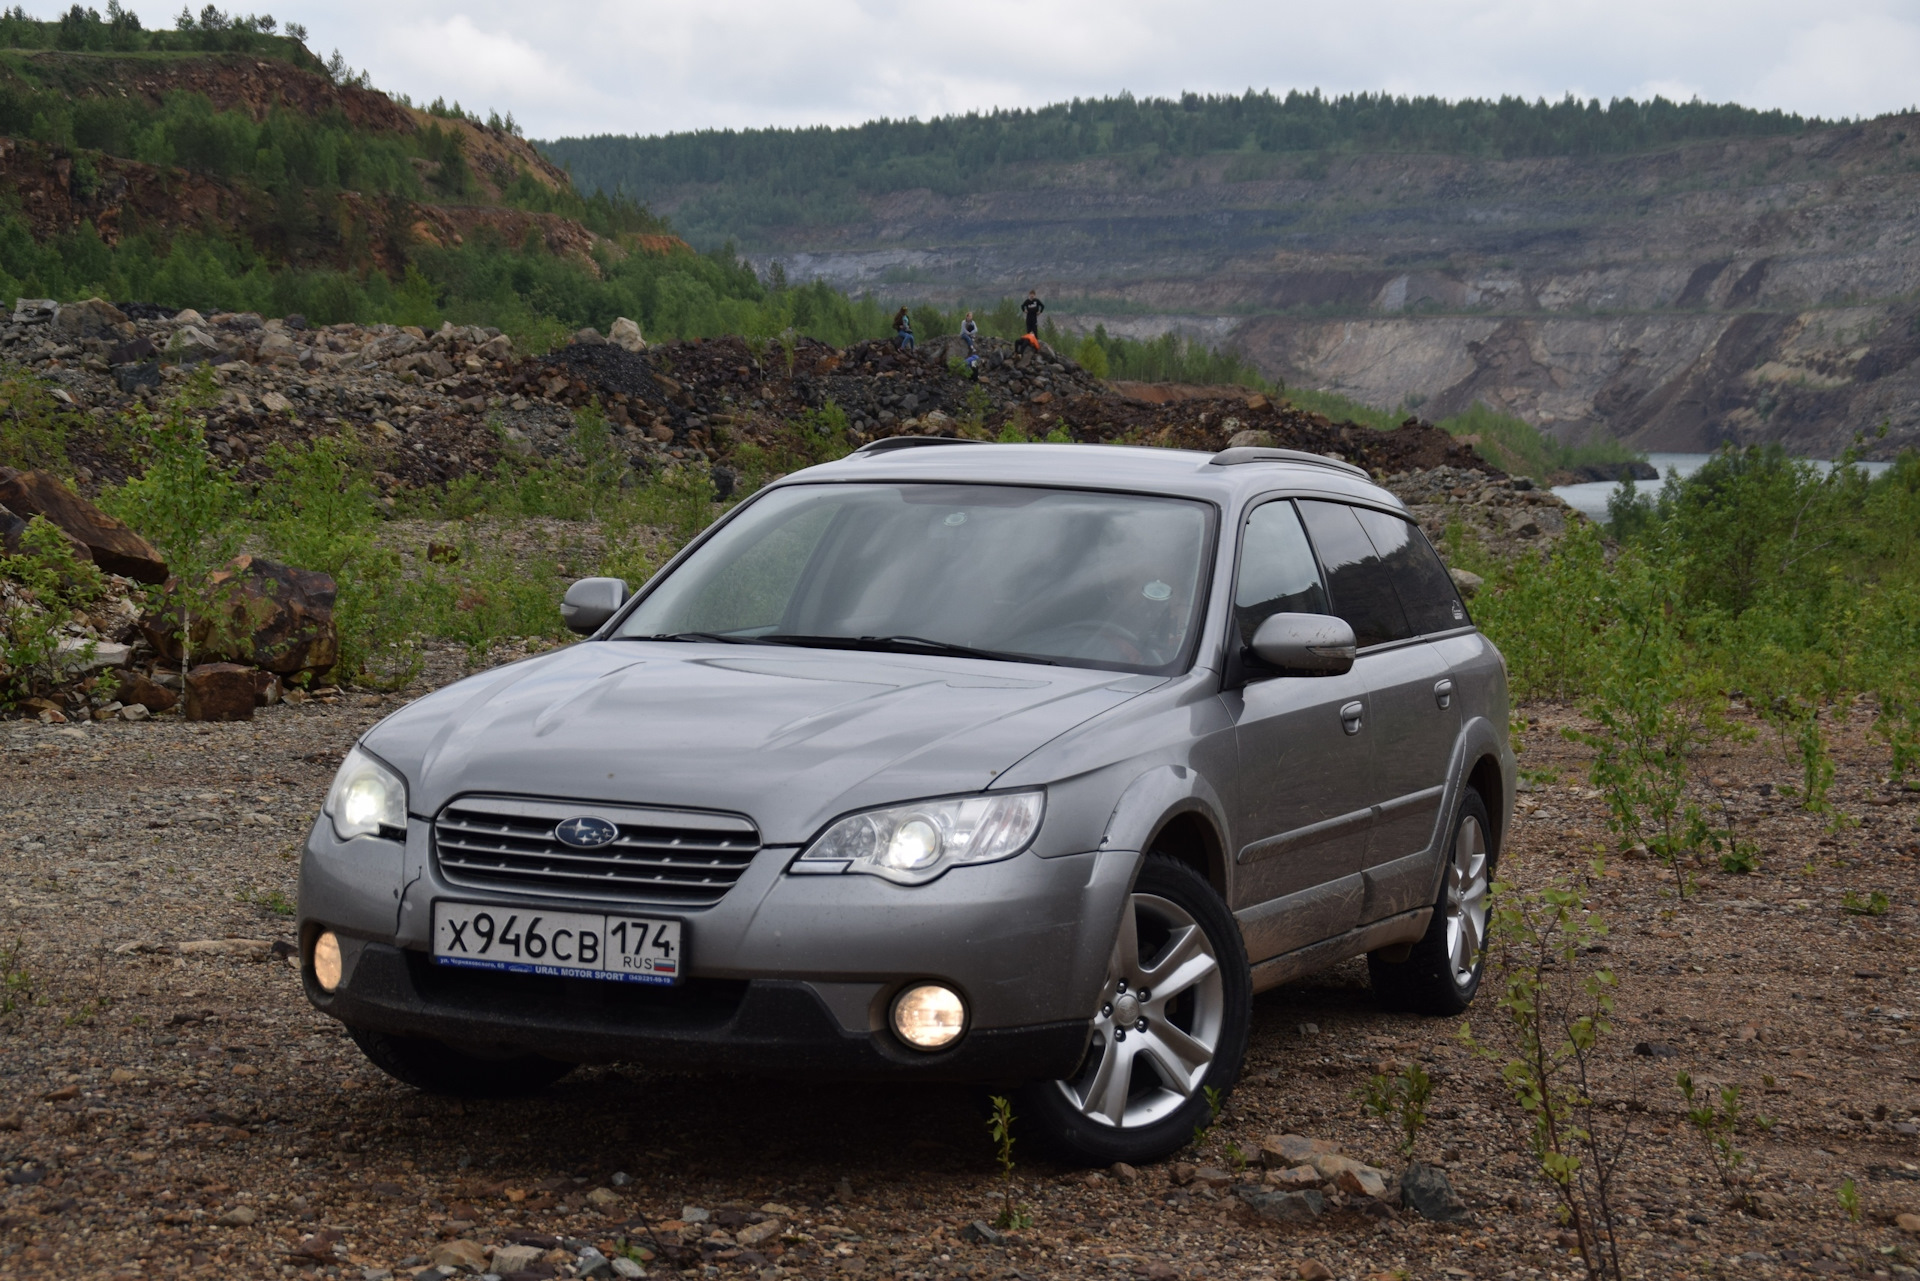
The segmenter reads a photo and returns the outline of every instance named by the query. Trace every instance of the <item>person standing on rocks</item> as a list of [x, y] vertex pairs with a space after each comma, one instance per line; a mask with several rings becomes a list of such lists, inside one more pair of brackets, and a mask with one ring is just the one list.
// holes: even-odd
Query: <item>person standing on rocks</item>
[[1021, 306], [1024, 317], [1026, 333], [1033, 336], [1037, 343], [1039, 317], [1045, 309], [1045, 305], [1037, 296], [1037, 292], [1031, 289]]
[[969, 357], [975, 355], [978, 332], [978, 327], [972, 312], [967, 311], [960, 328], [960, 333], [966, 345]]
[[914, 339], [911, 328], [911, 322], [907, 307], [902, 306], [893, 319], [892, 326], [896, 336], [897, 345], [903, 350], [912, 350], [914, 346]]

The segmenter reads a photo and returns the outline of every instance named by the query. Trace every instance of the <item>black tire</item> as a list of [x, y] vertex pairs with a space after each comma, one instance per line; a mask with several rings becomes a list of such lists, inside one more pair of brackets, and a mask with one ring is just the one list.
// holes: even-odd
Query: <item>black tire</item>
[[349, 1027], [349, 1034], [370, 1062], [395, 1079], [429, 1093], [462, 1097], [516, 1097], [535, 1093], [569, 1073], [575, 1065], [532, 1054], [490, 1059], [457, 1050], [431, 1039], [400, 1036], [378, 1031]]
[[[1135, 1165], [1161, 1160], [1191, 1142], [1195, 1128], [1212, 1122], [1209, 1090], [1222, 1099], [1236, 1084], [1245, 1057], [1250, 1019], [1251, 981], [1242, 936], [1229, 910], [1199, 871], [1173, 857], [1155, 853], [1147, 857], [1133, 890], [1139, 956], [1145, 973], [1172, 955], [1167, 922], [1154, 914], [1170, 903], [1197, 925], [1217, 965], [1218, 989], [1208, 977], [1164, 1004], [1147, 1007], [1183, 1035], [1201, 1024], [1216, 1027], [1211, 1058], [1189, 1095], [1165, 1112], [1140, 1123], [1115, 1125], [1087, 1115], [1068, 1093], [1096, 1071], [1111, 1046], [1099, 1017], [1082, 1069], [1073, 1081], [1039, 1083], [1020, 1092], [1018, 1116], [1037, 1131], [1037, 1137], [1067, 1161], [1101, 1168], [1122, 1161]], [[1134, 1087], [1129, 1096], [1168, 1106], [1178, 1097], [1157, 1069], [1131, 1076]], [[1106, 1007], [1118, 976], [1110, 974], [1101, 1002]], [[1143, 1043], [1159, 1041], [1136, 1030]]]
[[1472, 964], [1464, 971], [1455, 963], [1455, 936], [1449, 924], [1455, 916], [1456, 868], [1464, 854], [1471, 860], [1471, 847], [1477, 832], [1483, 854], [1479, 885], [1490, 885], [1497, 854], [1493, 827], [1484, 801], [1476, 790], [1466, 789], [1447, 846], [1446, 866], [1429, 928], [1402, 961], [1385, 960], [1381, 952], [1368, 954], [1371, 985], [1380, 1006], [1395, 1011], [1445, 1017], [1462, 1014], [1473, 1000], [1484, 974], [1486, 955], [1484, 944], [1485, 899], [1483, 891]]

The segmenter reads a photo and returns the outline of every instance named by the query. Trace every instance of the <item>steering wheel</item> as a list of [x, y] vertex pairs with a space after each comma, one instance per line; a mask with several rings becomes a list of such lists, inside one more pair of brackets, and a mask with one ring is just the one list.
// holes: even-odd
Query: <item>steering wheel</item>
[[1048, 646], [1059, 644], [1065, 652], [1078, 657], [1087, 657], [1080, 648], [1079, 638], [1084, 637], [1090, 643], [1106, 637], [1113, 642], [1114, 656], [1129, 663], [1145, 664], [1149, 661], [1145, 656], [1146, 644], [1138, 634], [1120, 624], [1104, 619], [1083, 619], [1061, 625], [1041, 634]]

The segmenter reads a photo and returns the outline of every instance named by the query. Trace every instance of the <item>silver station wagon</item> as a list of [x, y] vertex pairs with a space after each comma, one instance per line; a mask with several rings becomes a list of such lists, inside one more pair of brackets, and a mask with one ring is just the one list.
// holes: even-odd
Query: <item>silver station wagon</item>
[[633, 595], [616, 579], [575, 582], [561, 609], [584, 642], [472, 677], [415, 702], [369, 730], [342, 765], [304, 850], [299, 907], [306, 993], [388, 1074], [429, 1091], [500, 1094], [538, 1089], [583, 1062], [635, 1061], [789, 1074], [977, 1081], [1022, 1089], [1021, 1116], [1068, 1156], [1089, 1162], [1154, 1160], [1180, 1147], [1241, 1070], [1255, 992], [1365, 953], [1377, 999], [1394, 1010], [1459, 1013], [1479, 986], [1489, 878], [1513, 801], [1504, 661], [1474, 626], [1441, 560], [1398, 501], [1350, 465], [1307, 453], [1241, 447], [1218, 453], [893, 438], [787, 477], [740, 504]]

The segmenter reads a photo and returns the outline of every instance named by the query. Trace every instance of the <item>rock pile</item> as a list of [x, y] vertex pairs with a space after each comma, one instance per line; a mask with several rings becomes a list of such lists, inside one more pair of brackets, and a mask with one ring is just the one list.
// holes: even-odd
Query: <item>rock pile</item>
[[[942, 339], [910, 352], [876, 340], [840, 350], [800, 337], [754, 344], [736, 337], [646, 345], [635, 326], [615, 324], [616, 342], [586, 330], [559, 352], [522, 360], [496, 329], [447, 325], [432, 334], [410, 326], [310, 325], [299, 315], [272, 320], [251, 313], [209, 314], [95, 300], [66, 305], [22, 299], [0, 332], [0, 354], [48, 379], [58, 400], [96, 416], [154, 405], [197, 365], [211, 366], [220, 398], [209, 414], [208, 446], [247, 475], [257, 475], [268, 447], [348, 431], [374, 451], [377, 482], [389, 492], [491, 470], [505, 451], [552, 457], [569, 449], [577, 411], [596, 402], [605, 412], [627, 465], [645, 473], [681, 463], [723, 464], [741, 444], [776, 444], [800, 415], [837, 405], [857, 442], [887, 435], [998, 431], [1011, 419], [1028, 435], [1216, 450], [1244, 432], [1276, 445], [1336, 454], [1379, 473], [1442, 466], [1499, 475], [1448, 435], [1413, 419], [1393, 433], [1342, 423], [1228, 388], [1173, 400], [1123, 395], [1052, 350], [988, 339], [971, 369], [959, 339]], [[71, 447], [85, 485], [124, 479], [128, 464], [104, 431]]]
[[1176, 1163], [1172, 1171], [1174, 1182], [1231, 1189], [1248, 1212], [1268, 1221], [1286, 1224], [1310, 1223], [1331, 1209], [1344, 1205], [1372, 1215], [1389, 1216], [1399, 1207], [1436, 1222], [1461, 1223], [1472, 1217], [1442, 1170], [1415, 1162], [1398, 1178], [1345, 1154], [1328, 1141], [1291, 1134], [1270, 1135], [1260, 1142], [1257, 1155], [1263, 1170], [1257, 1175], [1237, 1176], [1222, 1170]]
[[[54, 668], [39, 677], [40, 689], [21, 705], [50, 724], [75, 719], [141, 720], [180, 707], [188, 720], [244, 720], [281, 697], [285, 682], [322, 680], [339, 658], [339, 638], [332, 614], [336, 588], [332, 577], [244, 554], [211, 578], [215, 588], [225, 588], [218, 618], [197, 617], [188, 633], [197, 662], [182, 675], [178, 669], [184, 658], [180, 619], [146, 611], [141, 587], [172, 582], [157, 550], [46, 472], [20, 472], [0, 466], [0, 530], [7, 552], [16, 552], [29, 518], [41, 516], [65, 534], [77, 560], [90, 560], [103, 571], [105, 594], [84, 613], [54, 624], [59, 633]], [[0, 583], [0, 608], [25, 615], [37, 606], [16, 583]], [[0, 679], [14, 676], [0, 665]]]
[[1459, 551], [1445, 546], [1450, 530], [1457, 524], [1484, 548], [1502, 556], [1551, 546], [1575, 524], [1587, 519], [1563, 500], [1524, 477], [1503, 477], [1471, 469], [1445, 466], [1425, 470], [1401, 472], [1382, 478], [1381, 484], [1401, 499], [1433, 540], [1445, 550]]

